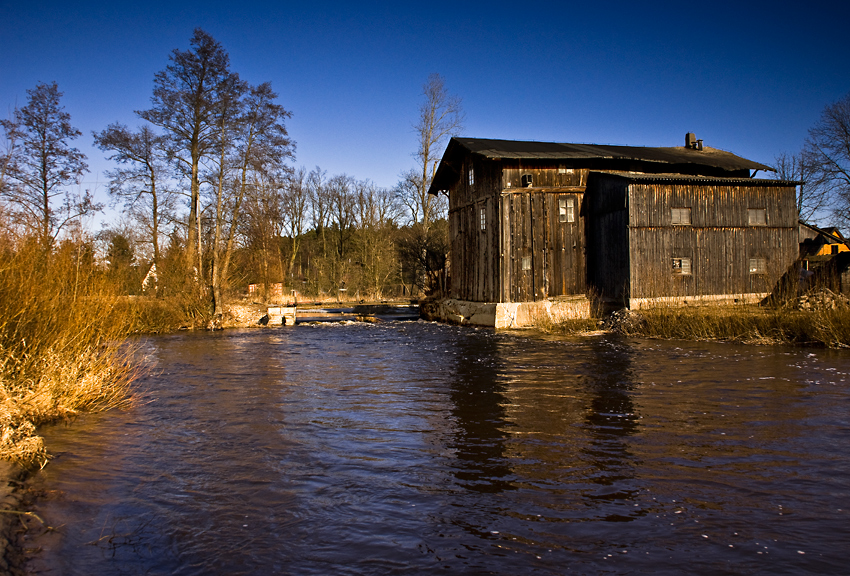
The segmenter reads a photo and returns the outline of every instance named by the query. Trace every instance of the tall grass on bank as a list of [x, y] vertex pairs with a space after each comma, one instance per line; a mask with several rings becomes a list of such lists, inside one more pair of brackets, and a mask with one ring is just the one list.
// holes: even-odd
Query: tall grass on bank
[[661, 307], [638, 311], [629, 321], [616, 324], [616, 330], [629, 335], [670, 339], [705, 340], [717, 340], [764, 344], [794, 344], [836, 347], [850, 347], [850, 307], [845, 305], [804, 311], [788, 307], [778, 308], [769, 308], [754, 306], [736, 305], [731, 306], [677, 307]]
[[189, 286], [184, 293], [163, 297], [141, 296], [121, 296], [114, 304], [114, 316], [123, 323], [126, 333], [131, 334], [143, 333], [148, 334], [173, 332], [177, 330], [200, 328], [206, 326], [211, 316], [209, 309], [209, 301], [197, 293], [197, 288]]
[[69, 244], [47, 254], [39, 245], [0, 248], [0, 457], [29, 465], [46, 463], [47, 456], [42, 439], [35, 434], [39, 424], [70, 417], [84, 411], [95, 411], [123, 405], [130, 401], [130, 387], [135, 375], [129, 359], [130, 352], [122, 345], [121, 338], [126, 332], [126, 326], [115, 313], [115, 288], [93, 264], [90, 252]]

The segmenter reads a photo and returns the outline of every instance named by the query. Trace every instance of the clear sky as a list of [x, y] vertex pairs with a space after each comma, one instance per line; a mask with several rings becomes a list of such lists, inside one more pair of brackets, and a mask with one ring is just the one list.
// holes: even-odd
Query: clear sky
[[413, 166], [414, 132], [422, 85], [430, 73], [441, 73], [450, 92], [461, 97], [467, 118], [463, 136], [646, 146], [680, 146], [689, 130], [711, 145], [769, 165], [780, 151], [796, 152], [824, 107], [850, 92], [850, 2], [552, 2], [262, 2], [253, 0], [192, 2], [150, 0], [143, 2], [2, 1], [0, 16], [0, 103], [6, 116], [10, 107], [26, 104], [26, 91], [40, 82], [57, 81], [73, 124], [85, 134], [75, 144], [88, 155], [91, 170], [84, 185], [105, 200], [103, 170], [110, 167], [92, 143], [91, 133], [117, 121], [133, 126], [141, 124], [133, 111], [149, 107], [154, 74], [166, 67], [172, 49], [187, 50], [194, 27], [201, 27], [218, 40], [230, 54], [232, 69], [253, 84], [270, 80], [283, 105], [294, 114], [287, 126], [297, 145], [295, 165], [314, 166], [392, 187], [401, 172]]

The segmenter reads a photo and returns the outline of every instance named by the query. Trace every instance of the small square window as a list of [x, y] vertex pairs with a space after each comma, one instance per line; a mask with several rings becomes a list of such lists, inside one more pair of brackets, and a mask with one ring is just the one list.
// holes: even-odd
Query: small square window
[[530, 256], [524, 256], [522, 259], [522, 271], [531, 270], [531, 264], [532, 260]]
[[471, 166], [469, 167], [468, 178], [469, 186], [473, 186], [474, 184], [474, 171], [472, 167]]
[[480, 211], [480, 228], [483, 232], [486, 228], [486, 212], [485, 208], [481, 208]]
[[568, 222], [575, 222], [575, 203], [573, 198], [561, 198], [559, 201], [559, 222], [563, 223]]
[[751, 226], [766, 226], [766, 209], [760, 208], [749, 208], [748, 211], [748, 224]]
[[687, 207], [681, 208], [671, 208], [671, 224], [675, 226], [676, 225], [691, 225], [691, 208]]
[[691, 258], [672, 258], [672, 271], [674, 275], [691, 275]]
[[759, 257], [749, 258], [749, 270], [750, 274], [767, 274], [767, 267], [766, 258]]
[[834, 244], [830, 246], [831, 252], [831, 254], [838, 254], [839, 252], [839, 248], [838, 244]]

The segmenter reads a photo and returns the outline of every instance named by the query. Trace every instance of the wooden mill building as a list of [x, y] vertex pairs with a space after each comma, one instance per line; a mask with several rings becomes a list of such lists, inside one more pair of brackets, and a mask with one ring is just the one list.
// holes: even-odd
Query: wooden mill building
[[754, 173], [772, 168], [708, 146], [688, 134], [684, 146], [659, 148], [455, 138], [450, 141], [435, 174], [430, 192], [448, 194], [451, 243], [451, 294], [441, 315], [450, 320], [500, 326], [515, 326], [533, 322], [538, 314], [573, 316], [589, 314], [588, 292], [614, 305], [637, 307], [671, 299], [685, 303], [698, 300], [750, 300], [763, 297], [797, 256], [798, 242], [795, 183], [753, 178]]

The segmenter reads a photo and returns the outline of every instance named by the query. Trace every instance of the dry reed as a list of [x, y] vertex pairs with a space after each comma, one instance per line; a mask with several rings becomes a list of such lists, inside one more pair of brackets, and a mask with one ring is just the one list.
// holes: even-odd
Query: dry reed
[[623, 324], [620, 331], [629, 335], [668, 339], [715, 340], [760, 344], [793, 344], [835, 347], [850, 347], [850, 307], [841, 306], [804, 311], [791, 308], [767, 308], [749, 305], [680, 307], [666, 306], [642, 310], [637, 313], [637, 318]]
[[127, 327], [115, 311], [115, 288], [93, 263], [91, 255], [83, 246], [65, 245], [49, 253], [35, 244], [24, 244], [13, 248], [6, 246], [0, 249], [0, 457], [29, 465], [44, 465], [48, 457], [42, 439], [36, 435], [36, 427], [44, 423], [70, 417], [84, 411], [94, 411], [122, 405], [131, 401], [130, 388], [135, 375], [130, 359], [131, 352], [121, 343]]

